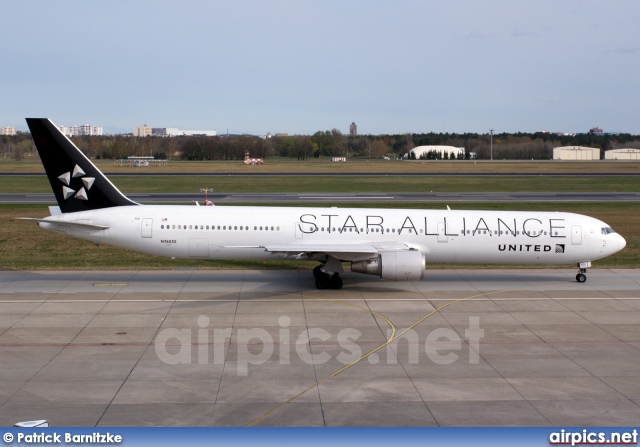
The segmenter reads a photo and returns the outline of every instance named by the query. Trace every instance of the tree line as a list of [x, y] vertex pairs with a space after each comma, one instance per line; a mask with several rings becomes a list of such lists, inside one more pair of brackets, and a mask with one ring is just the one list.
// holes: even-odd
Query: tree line
[[[268, 138], [245, 135], [205, 137], [136, 137], [116, 135], [72, 137], [72, 141], [91, 159], [123, 159], [129, 156], [152, 156], [159, 159], [192, 160], [242, 160], [247, 150], [251, 158], [288, 157], [304, 160], [311, 157], [329, 157], [336, 156], [377, 158], [386, 156], [401, 157], [415, 147], [426, 145], [445, 145], [465, 148], [465, 158], [469, 158], [469, 153], [475, 153], [477, 159], [489, 159], [491, 155], [491, 143], [489, 134], [465, 133], [436, 133], [348, 136], [336, 129], [319, 131], [312, 135], [276, 136]], [[534, 133], [502, 133], [493, 135], [493, 159], [528, 159], [545, 160], [553, 158], [553, 148], [560, 146], [578, 146], [599, 147], [602, 151], [624, 147], [640, 149], [640, 140], [637, 135], [625, 134], [606, 135], [584, 134], [558, 136], [554, 134], [538, 132]], [[20, 160], [29, 155], [37, 155], [29, 132], [20, 132], [14, 136], [0, 136], [0, 157]]]

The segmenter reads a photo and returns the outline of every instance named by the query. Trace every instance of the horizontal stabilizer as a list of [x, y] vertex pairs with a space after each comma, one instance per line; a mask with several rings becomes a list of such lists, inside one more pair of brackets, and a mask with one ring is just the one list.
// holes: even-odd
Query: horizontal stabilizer
[[74, 227], [93, 230], [105, 230], [110, 228], [109, 226], [76, 222], [54, 220], [43, 218], [34, 218], [18, 217], [17, 220], [23, 220], [34, 221], [38, 223], [45, 223], [55, 225], [63, 226]]

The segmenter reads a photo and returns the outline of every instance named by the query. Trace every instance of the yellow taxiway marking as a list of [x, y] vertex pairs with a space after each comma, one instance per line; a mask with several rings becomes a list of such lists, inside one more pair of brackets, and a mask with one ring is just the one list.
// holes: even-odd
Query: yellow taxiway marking
[[440, 310], [450, 305], [458, 302], [475, 298], [483, 297], [500, 293], [505, 293], [514, 290], [503, 290], [501, 291], [489, 292], [453, 300], [435, 309], [423, 317], [401, 332], [396, 335], [396, 328], [391, 321], [382, 315], [376, 312], [366, 308], [349, 303], [336, 300], [326, 299], [316, 299], [318, 300], [337, 303], [357, 308], [377, 315], [384, 319], [392, 328], [392, 333], [387, 341], [362, 356], [353, 362], [349, 364], [329, 375], [282, 403], [247, 424], [247, 427], [253, 426], [277, 411], [326, 381], [336, 376], [342, 372], [355, 365], [372, 354], [385, 347], [392, 342], [399, 338], [404, 334]]
[[382, 348], [392, 341], [396, 333], [396, 326], [387, 318], [381, 314], [368, 308], [337, 300], [330, 299], [314, 298], [315, 301], [325, 301], [352, 307], [368, 312], [378, 316], [386, 321], [392, 329], [391, 335], [387, 341], [369, 352], [350, 364], [315, 383], [294, 396], [255, 419], [248, 424], [247, 427], [252, 426], [298, 398], [341, 372]]

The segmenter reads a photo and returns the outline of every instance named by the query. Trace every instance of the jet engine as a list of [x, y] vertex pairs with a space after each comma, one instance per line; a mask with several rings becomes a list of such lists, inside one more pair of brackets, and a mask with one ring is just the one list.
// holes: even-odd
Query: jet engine
[[400, 281], [408, 281], [419, 280], [423, 278], [425, 269], [425, 256], [420, 251], [414, 250], [409, 251], [383, 252], [371, 259], [351, 263], [351, 271], [366, 274], [376, 275], [385, 280]]

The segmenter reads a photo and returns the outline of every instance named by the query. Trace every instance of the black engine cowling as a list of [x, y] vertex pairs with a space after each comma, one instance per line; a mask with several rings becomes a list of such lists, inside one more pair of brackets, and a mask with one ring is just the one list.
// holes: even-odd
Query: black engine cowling
[[377, 257], [362, 261], [351, 262], [351, 271], [354, 272], [376, 275], [383, 279], [395, 281], [408, 281], [419, 280], [423, 278], [425, 269], [425, 256], [419, 251], [413, 249], [408, 251], [386, 252], [380, 253]]

